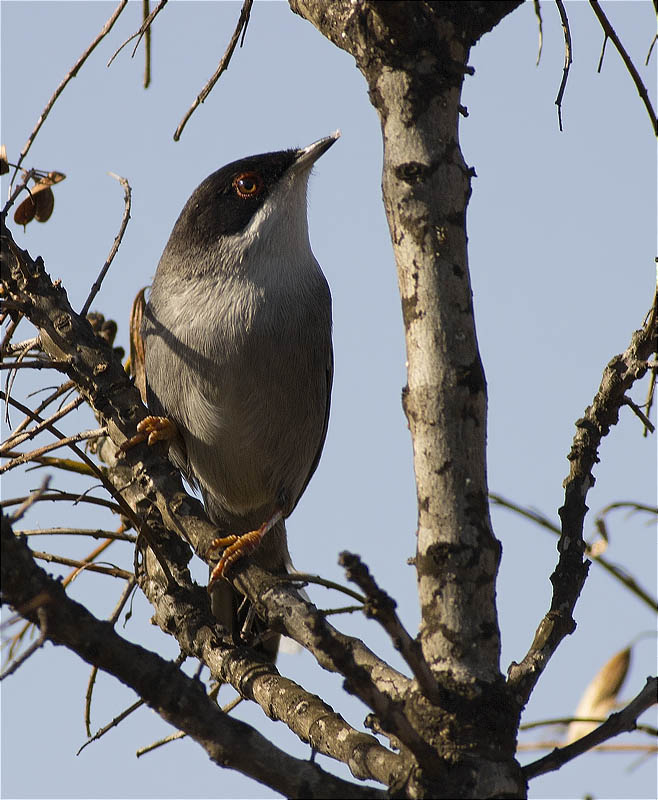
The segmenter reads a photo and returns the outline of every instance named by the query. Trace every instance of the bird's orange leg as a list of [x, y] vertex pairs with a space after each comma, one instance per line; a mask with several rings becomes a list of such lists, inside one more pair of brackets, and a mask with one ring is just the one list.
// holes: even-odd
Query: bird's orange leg
[[209, 592], [220, 577], [225, 577], [227, 572], [235, 562], [255, 551], [265, 535], [283, 516], [283, 511], [278, 511], [257, 529], [241, 535], [230, 535], [213, 540], [209, 546], [208, 551], [221, 547], [226, 548], [211, 574], [208, 586]]

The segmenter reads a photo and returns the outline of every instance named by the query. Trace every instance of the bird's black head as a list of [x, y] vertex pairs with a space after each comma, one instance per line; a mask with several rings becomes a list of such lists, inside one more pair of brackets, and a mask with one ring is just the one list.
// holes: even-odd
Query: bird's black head
[[[283, 237], [297, 234], [301, 241], [301, 226], [306, 227], [306, 182], [312, 165], [337, 140], [339, 131], [301, 149], [277, 151], [239, 159], [209, 175], [194, 191], [180, 214], [163, 255], [163, 260], [170, 263], [180, 270], [186, 265], [193, 264], [196, 271], [209, 262], [198, 258], [199, 254], [207, 253], [218, 244], [233, 239], [229, 253], [239, 260], [240, 254], [253, 235], [263, 233], [267, 227], [271, 233], [279, 223], [288, 230], [279, 232]], [[244, 233], [261, 209], [264, 213], [259, 218], [257, 232], [253, 230], [243, 243], [235, 238]]]
[[214, 172], [199, 185], [186, 204], [176, 224], [173, 235], [179, 235], [187, 241], [188, 246], [198, 243], [203, 243], [241, 232], [247, 225], [273, 189], [295, 161], [299, 151], [291, 149], [252, 156], [235, 161]]

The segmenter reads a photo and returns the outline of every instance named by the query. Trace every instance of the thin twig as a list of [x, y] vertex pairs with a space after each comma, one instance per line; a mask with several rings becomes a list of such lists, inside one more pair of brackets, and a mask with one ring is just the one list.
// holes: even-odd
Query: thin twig
[[55, 400], [59, 398], [62, 394], [66, 394], [70, 389], [74, 388], [74, 381], [67, 381], [62, 384], [50, 395], [37, 406], [36, 409], [31, 409], [29, 414], [26, 414], [24, 420], [12, 431], [12, 436], [16, 435], [29, 425], [34, 420], [35, 416], [40, 415], [43, 410]]
[[57, 99], [71, 79], [75, 77], [82, 66], [88, 57], [99, 43], [110, 31], [119, 16], [127, 4], [128, 0], [120, 0], [118, 6], [103, 27], [98, 35], [83, 53], [59, 85], [46, 105], [19, 156], [11, 182], [13, 185], [18, 170], [34, 141], [40, 129], [47, 117]]
[[534, 9], [538, 24], [538, 52], [537, 56], [536, 65], [537, 67], [539, 65], [543, 47], [543, 24], [541, 12], [540, 4], [539, 0], [534, 0]]
[[37, 551], [32, 551], [32, 557], [51, 563], [55, 563], [67, 566], [72, 566], [80, 569], [98, 573], [117, 578], [121, 578], [127, 580], [134, 576], [133, 573], [116, 566], [102, 566], [97, 564], [69, 558], [45, 552]]
[[[596, 717], [561, 717], [524, 723], [519, 726], [519, 730], [531, 730], [539, 727], [554, 726], [566, 726], [575, 722], [582, 723], [592, 723], [601, 724], [605, 722], [606, 718]], [[634, 729], [653, 736], [658, 736], [658, 729], [652, 726], [641, 724], [637, 724]]]
[[[587, 545], [586, 554], [646, 604], [654, 611], [658, 611], [658, 599], [654, 598], [646, 591], [629, 575], [619, 567], [606, 559], [603, 555], [595, 554], [591, 551], [591, 547]], [[527, 518], [556, 535], [560, 537], [561, 529], [547, 517], [537, 511], [521, 506], [494, 493], [490, 493], [489, 497], [491, 501], [520, 515]], [[652, 510], [652, 507], [645, 507], [638, 504], [614, 503], [599, 512], [597, 519], [608, 510], [623, 505], [632, 505], [640, 510]]]
[[54, 528], [32, 529], [23, 529], [15, 531], [16, 535], [27, 536], [49, 535], [86, 536], [96, 539], [112, 539], [134, 543], [137, 540], [135, 535], [124, 532], [118, 532], [101, 529], [82, 529], [66, 527], [52, 527]]
[[3, 357], [12, 356], [26, 349], [36, 348], [40, 349], [41, 340], [39, 335], [28, 340], [14, 344], [12, 344], [8, 341], [5, 345], [4, 341], [0, 351]]
[[236, 28], [229, 44], [214, 74], [206, 84], [182, 119], [174, 134], [174, 141], [178, 141], [187, 122], [197, 107], [204, 102], [222, 73], [227, 69], [241, 33], [243, 33], [241, 47], [244, 40], [244, 33], [247, 27], [251, 10], [253, 4], [253, 0], [244, 0], [239, 19]]
[[52, 368], [64, 372], [70, 365], [65, 361], [56, 361], [48, 359], [37, 359], [27, 362], [26, 361], [14, 362], [0, 363], [0, 370], [13, 370], [21, 368], [30, 368], [37, 369]]
[[602, 44], [600, 56], [599, 61], [597, 67], [597, 74], [601, 73], [607, 42], [609, 38], [607, 34], [608, 33], [604, 33], [604, 39]]
[[64, 437], [55, 442], [41, 447], [12, 459], [12, 460], [0, 467], [0, 475], [8, 471], [21, 464], [31, 460], [53, 450], [79, 442], [99, 438], [107, 433], [107, 428], [101, 428], [88, 431], [83, 431], [68, 437]]
[[153, 751], [166, 744], [186, 737], [187, 736], [186, 732], [180, 730], [139, 749], [135, 753], [136, 757], [138, 758]]
[[110, 67], [113, 61], [125, 46], [135, 38], [139, 37], [132, 54], [133, 58], [137, 48], [141, 40], [141, 36], [149, 29], [152, 22], [159, 12], [163, 9], [167, 2], [167, 0], [161, 0], [161, 1], [156, 8], [147, 18], [143, 20], [142, 24], [138, 30], [124, 41], [118, 49], [117, 49], [109, 60], [106, 66]]
[[[648, 754], [658, 752], [658, 746], [638, 743], [622, 744], [604, 744], [606, 743], [590, 748], [590, 751], [601, 752], [634, 753], [644, 753]], [[560, 746], [559, 742], [552, 740], [550, 741], [541, 741], [529, 743], [519, 743], [517, 746], [517, 752], [527, 751], [548, 750], [552, 750]]]
[[564, 482], [564, 504], [558, 511], [561, 521], [561, 533], [558, 545], [559, 559], [551, 578], [553, 589], [550, 608], [539, 624], [531, 646], [520, 664], [512, 662], [508, 671], [508, 683], [520, 707], [524, 706], [547, 664], [565, 637], [575, 630], [573, 611], [586, 580], [590, 563], [584, 556], [586, 546], [583, 537], [584, 522], [588, 509], [585, 501], [589, 490], [594, 484], [593, 468], [599, 460], [598, 453], [602, 440], [619, 421], [619, 411], [624, 402], [623, 398], [637, 380], [641, 379], [647, 372], [647, 359], [654, 350], [658, 329], [658, 310], [654, 294], [651, 307], [642, 328], [632, 334], [630, 343], [624, 352], [612, 358], [603, 371], [602, 380], [590, 406], [586, 408], [584, 416], [575, 423], [576, 430], [568, 457], [570, 464], [569, 474]]
[[345, 568], [348, 579], [357, 584], [366, 597], [364, 613], [367, 617], [376, 619], [388, 634], [394, 646], [401, 654], [428, 700], [435, 703], [441, 703], [441, 691], [422, 653], [419, 642], [411, 637], [402, 624], [395, 610], [396, 603], [388, 594], [379, 587], [367, 568], [358, 555], [343, 551], [339, 556], [339, 564]]
[[[187, 735], [184, 731], [180, 730], [137, 750], [136, 755], [138, 758], [143, 755], [148, 753], [166, 744], [186, 737]], [[245, 699], [239, 696], [221, 708], [226, 715]]]
[[559, 130], [563, 132], [562, 119], [562, 101], [568, 77], [570, 67], [573, 61], [572, 52], [572, 43], [569, 23], [564, 4], [561, 0], [556, 0], [556, 4], [561, 20], [563, 30], [565, 46], [565, 57], [564, 61], [563, 74], [557, 97], [555, 101], [558, 111]]
[[[168, 586], [174, 586], [175, 582], [167, 563], [160, 550], [153, 534], [147, 522], [140, 520], [135, 511], [130, 507], [121, 494], [98, 466], [79, 448], [72, 441], [67, 444], [81, 460], [85, 462], [99, 479], [105, 488], [116, 501], [122, 514], [129, 519], [136, 530], [144, 536], [162, 569]], [[9, 398], [10, 403], [32, 417], [38, 422], [43, 421], [38, 416], [33, 414], [30, 409], [12, 398]], [[53, 425], [48, 425], [48, 430], [61, 439], [70, 438], [65, 436]], [[0, 468], [0, 472], [10, 465]], [[4, 395], [0, 394], [0, 398]]]
[[31, 493], [24, 501], [14, 512], [10, 517], [10, 520], [12, 524], [20, 520], [26, 512], [44, 493], [47, 489], [51, 479], [48, 475], [43, 481], [40, 488]]
[[610, 38], [620, 55], [633, 81], [649, 115], [654, 133], [658, 136], [658, 121], [645, 86], [631, 59], [614, 29], [597, 0], [590, 0], [590, 4], [606, 36]]
[[131, 205], [131, 187], [126, 179], [110, 171], [109, 175], [117, 180], [122, 186], [124, 190], [124, 212], [119, 231], [116, 236], [107, 259], [90, 291], [89, 295], [79, 315], [85, 317], [89, 310], [90, 306], [101, 287], [102, 282], [117, 252], [123, 238], [130, 217]]
[[658, 682], [657, 677], [649, 677], [642, 691], [622, 710], [613, 714], [601, 725], [590, 733], [567, 746], [555, 749], [545, 757], [521, 768], [526, 781], [559, 768], [564, 764], [596, 746], [623, 732], [629, 732], [635, 729], [637, 725], [636, 720], [645, 711], [657, 702]]
[[105, 726], [100, 729], [80, 747], [76, 754], [79, 755], [88, 745], [102, 737], [106, 733], [113, 728], [119, 725], [121, 721], [122, 721], [139, 708], [146, 703], [145, 701], [140, 699], [126, 709], [114, 718]]
[[34, 437], [50, 425], [81, 405], [84, 401], [84, 397], [80, 396], [47, 419], [39, 423], [32, 428], [21, 433], [12, 433], [0, 447], [0, 456], [9, 450], [25, 441]]
[[[98, 671], [98, 667], [94, 665], [91, 672], [85, 697], [85, 708], [84, 719], [87, 736], [91, 738], [91, 727], [90, 718], [93, 689]], [[136, 584], [136, 580], [133, 574], [127, 582], [115, 607], [108, 620], [108, 621], [114, 625], [118, 619]]]
[[[149, 88], [151, 77], [151, 31], [149, 25], [144, 32], [145, 56], [145, 61], [143, 87], [145, 89]], [[149, 10], [150, 0], [143, 0], [143, 25], [146, 23], [149, 17]]]
[[655, 34], [650, 45], [645, 61], [645, 66], [648, 66], [651, 55], [654, 48], [658, 39], [658, 34]]
[[281, 578], [281, 582], [291, 582], [310, 583], [320, 585], [343, 593], [355, 599], [361, 604], [365, 604], [366, 598], [357, 592], [347, 587], [333, 581], [326, 579], [314, 574], [295, 571]]
[[655, 433], [655, 427], [641, 409], [630, 397], [626, 396], [624, 399], [624, 403], [631, 408], [638, 418], [643, 422], [645, 429], [650, 431], [651, 433]]
[[[4, 336], [0, 345], [0, 354], [4, 357], [10, 345], [11, 340], [19, 323], [22, 318], [22, 314], [18, 313], [15, 319], [11, 319], [8, 325]], [[7, 312], [3, 312], [2, 320], [3, 322]]]
[[[647, 418], [650, 414], [653, 404], [656, 382], [656, 370], [654, 367], [650, 373], [649, 385], [647, 393], [647, 398], [644, 404], [645, 406]], [[645, 426], [643, 433], [644, 438], [648, 435], [648, 428]]]
[[31, 656], [42, 647], [46, 640], [47, 632], [47, 620], [46, 615], [42, 607], [37, 608], [37, 616], [39, 621], [40, 633], [39, 637], [0, 675], [0, 681], [12, 674]]
[[[105, 507], [118, 514], [123, 513], [123, 509], [116, 503], [106, 499], [97, 497], [80, 495], [79, 493], [72, 493], [54, 489], [52, 493], [44, 493], [38, 500], [42, 502], [49, 501], [73, 501], [76, 503], [82, 502]], [[0, 508], [4, 508], [19, 504], [24, 501], [26, 497], [3, 499], [0, 502]]]

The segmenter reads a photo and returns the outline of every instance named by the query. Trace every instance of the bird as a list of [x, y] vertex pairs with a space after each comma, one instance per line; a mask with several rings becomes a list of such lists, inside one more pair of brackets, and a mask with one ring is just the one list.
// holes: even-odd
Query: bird
[[150, 416], [139, 425], [140, 434], [151, 442], [169, 439], [169, 457], [202, 496], [206, 512], [219, 533], [212, 546], [224, 552], [208, 583], [213, 613], [238, 643], [247, 618], [253, 624], [252, 635], [264, 641], [260, 650], [273, 660], [277, 653], [279, 636], [262, 639], [265, 632], [246, 600], [225, 579], [236, 562], [243, 557], [276, 574], [285, 575], [292, 569], [285, 524], [318, 466], [327, 433], [333, 376], [332, 301], [328, 283], [310, 247], [307, 213], [307, 183], [314, 163], [339, 139], [339, 131], [307, 146], [265, 153], [240, 159], [215, 171], [195, 189], [178, 217], [157, 267], [141, 322], [146, 398]]

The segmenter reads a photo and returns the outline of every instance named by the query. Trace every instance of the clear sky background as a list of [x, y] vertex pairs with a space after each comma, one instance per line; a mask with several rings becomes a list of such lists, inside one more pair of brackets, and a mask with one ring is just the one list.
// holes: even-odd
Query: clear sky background
[[[119, 322], [118, 342], [127, 347], [127, 320], [132, 297], [151, 279], [175, 219], [192, 190], [206, 175], [236, 157], [309, 143], [340, 127], [343, 137], [317, 164], [310, 184], [309, 215], [312, 246], [333, 290], [336, 368], [331, 421], [322, 463], [288, 525], [291, 554], [297, 568], [343, 581], [336, 555], [345, 548], [360, 553], [380, 583], [398, 600], [401, 618], [415, 635], [419, 619], [414, 570], [405, 562], [415, 551], [416, 512], [410, 440], [399, 397], [405, 382], [404, 341], [397, 282], [380, 191], [382, 149], [379, 123], [355, 63], [281, 2], [256, 2], [244, 44], [206, 102], [195, 112], [178, 144], [171, 139], [178, 122], [216, 66], [234, 29], [241, 5], [233, 2], [170, 2], [154, 25], [151, 89], [141, 89], [143, 57], [126, 47], [107, 70], [109, 56], [141, 23], [141, 4], [134, 2], [60, 97], [27, 158], [26, 165], [65, 172], [50, 222], [13, 230], [19, 244], [44, 258], [50, 276], [62, 279], [74, 308], [80, 309], [115, 237], [123, 211], [123, 192], [108, 170], [127, 177], [133, 189], [132, 221], [94, 307]], [[479, 342], [489, 387], [489, 489], [557, 518], [574, 424], [591, 401], [609, 358], [624, 350], [652, 302], [656, 234], [655, 145], [648, 116], [618, 55], [609, 43], [601, 75], [596, 72], [603, 34], [587, 2], [568, 2], [575, 57], [563, 103], [564, 133], [559, 133], [554, 102], [563, 71], [563, 39], [556, 7], [545, 1], [543, 58], [537, 68], [537, 26], [531, 2], [510, 15], [474, 48], [463, 97], [470, 115], [460, 123], [464, 159], [477, 170], [468, 215], [469, 252]], [[182, 739], [137, 760], [135, 751], [173, 730], [145, 707], [82, 753], [84, 696], [90, 667], [68, 652], [49, 644], [2, 684], [2, 797], [48, 798], [262, 798], [279, 796], [234, 772], [218, 769], [195, 743]], [[2, 139], [14, 161], [54, 89], [113, 11], [106, 2], [6, 2], [2, 2]], [[656, 667], [655, 616], [595, 564], [575, 612], [578, 628], [553, 658], [526, 710], [525, 721], [572, 714], [588, 681], [610, 656], [640, 635], [622, 697], [633, 698]], [[555, 537], [501, 509], [493, 508], [494, 528], [504, 547], [497, 592], [503, 644], [502, 668], [523, 656], [550, 601], [549, 576], [556, 562]], [[530, 784], [531, 798], [655, 798], [655, 757], [593, 753]], [[618, 499], [656, 503], [656, 445], [629, 409], [622, 409], [620, 423], [604, 441], [588, 503], [594, 511]], [[656, 530], [644, 517], [613, 513], [608, 557], [656, 593]], [[643, 67], [656, 23], [651, 2], [603, 4], [656, 101], [656, 55]], [[278, 667], [360, 727], [368, 709], [342, 693], [340, 677], [321, 671], [307, 653], [280, 656]], [[31, 528], [67, 523], [116, 527], [117, 520], [59, 504], [37, 504], [22, 523]], [[91, 727], [98, 729], [136, 700], [133, 692], [102, 674], [95, 688]], [[149, 624], [150, 607], [139, 593], [123, 635], [174, 659], [176, 644]], [[114, 579], [82, 575], [69, 590], [101, 616], [109, 616], [121, 589]], [[244, 703], [234, 712], [300, 758], [311, 754], [282, 724], [269, 721], [257, 706]], [[376, 624], [356, 615], [335, 622], [404, 669]], [[40, 472], [15, 473], [2, 480], [4, 498], [40, 484]], [[39, 536], [30, 545], [84, 557], [97, 542], [51, 542]], [[311, 587], [311, 598], [324, 608], [345, 604], [341, 596]], [[107, 560], [131, 568], [131, 547], [115, 544]], [[38, 385], [23, 371], [16, 383], [17, 397]], [[322, 766], [347, 777], [347, 769], [319, 756]], [[524, 735], [524, 742], [556, 736], [546, 729]], [[637, 403], [645, 399], [646, 381], [632, 393]], [[522, 764], [544, 754], [523, 752]], [[591, 516], [585, 534], [594, 536]]]

